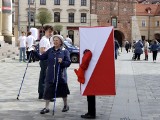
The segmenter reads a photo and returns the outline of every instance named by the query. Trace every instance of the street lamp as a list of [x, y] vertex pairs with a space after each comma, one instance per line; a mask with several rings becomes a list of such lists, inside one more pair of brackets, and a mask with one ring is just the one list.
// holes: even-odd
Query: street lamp
[[36, 25], [36, 20], [35, 22], [36, 12], [36, 0], [34, 0], [35, 6], [34, 19], [34, 28]]
[[[35, 23], [36, 25], [35, 20], [36, 6], [36, 0], [32, 0], [32, 3], [31, 0], [29, 0], [29, 4], [28, 2], [29, 6], [28, 17], [28, 30], [30, 30], [31, 25], [30, 27], [31, 21], [31, 10], [30, 6], [31, 4], [35, 4], [35, 8], [34, 17], [34, 27], [36, 26]], [[32, 15], [32, 17], [33, 17], [33, 16]]]
[[28, 32], [30, 29], [30, 17], [31, 19], [30, 14], [30, 0], [27, 2], [29, 2], [29, 6], [28, 19]]
[[148, 17], [148, 40], [150, 40], [150, 19], [151, 15], [150, 17], [151, 12], [151, 8], [150, 7], [146, 9], [149, 16]]

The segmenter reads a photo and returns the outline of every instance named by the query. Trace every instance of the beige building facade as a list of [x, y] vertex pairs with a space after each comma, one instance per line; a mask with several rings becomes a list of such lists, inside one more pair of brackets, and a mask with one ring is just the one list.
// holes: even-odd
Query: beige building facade
[[[48, 24], [53, 26], [58, 25], [62, 25], [63, 27], [62, 31], [59, 33], [65, 37], [67, 36], [65, 35], [69, 35], [75, 45], [79, 45], [79, 27], [94, 26], [98, 25], [97, 24], [96, 15], [91, 15], [90, 12], [90, 0], [34, 0], [36, 1], [31, 0], [30, 10], [31, 12], [31, 19], [30, 26], [33, 27], [41, 28], [41, 26], [35, 18], [36, 14], [41, 10], [47, 10], [51, 12], [53, 18], [51, 23], [48, 23]], [[19, 11], [19, 17], [20, 23], [19, 22], [20, 30], [21, 31], [27, 31], [28, 23], [28, 15], [29, 9], [28, 0], [21, 0], [19, 4], [20, 4]]]
[[0, 0], [0, 43], [1, 45], [4, 39], [4, 37], [2, 35], [2, 2]]
[[[136, 15], [132, 17], [136, 18], [134, 19], [132, 19], [132, 34], [133, 32], [132, 36], [133, 40], [137, 40], [139, 39], [152, 41], [154, 38], [154, 34], [156, 33], [160, 33], [160, 6], [156, 4], [137, 4], [136, 7]], [[138, 34], [138, 38], [137, 36]]]
[[12, 30], [12, 0], [4, 1], [6, 0], [1, 0], [0, 3], [0, 40], [2, 44], [4, 40], [6, 42], [13, 45], [14, 47], [15, 45], [15, 38], [13, 37]]

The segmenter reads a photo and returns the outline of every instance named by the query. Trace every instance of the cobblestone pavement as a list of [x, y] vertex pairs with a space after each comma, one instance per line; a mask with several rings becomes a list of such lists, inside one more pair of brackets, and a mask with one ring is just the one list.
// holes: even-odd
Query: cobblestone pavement
[[[117, 96], [100, 96], [96, 97], [97, 109], [97, 120], [160, 120], [160, 77], [159, 79], [160, 69], [160, 55], [158, 58], [157, 63], [153, 63], [151, 59], [151, 54], [149, 61], [131, 61], [132, 53], [126, 54], [128, 53], [123, 52], [119, 57], [116, 63], [116, 82]], [[55, 116], [52, 116], [52, 112], [45, 115], [40, 115], [39, 112], [44, 106], [44, 101], [37, 99], [38, 95], [37, 93], [39, 73], [40, 70], [38, 62], [29, 64], [25, 79], [21, 93], [19, 102], [16, 99], [17, 95], [24, 72], [26, 67], [26, 63], [20, 63], [15, 60], [9, 60], [6, 62], [0, 62], [0, 120], [54, 120], [81, 120], [80, 115], [86, 113], [87, 109], [87, 102], [86, 97], [80, 95], [80, 88], [73, 70], [74, 68], [78, 68], [78, 64], [72, 64], [68, 71], [69, 86], [71, 94], [68, 98], [68, 102], [71, 109], [66, 113], [61, 112], [63, 105], [62, 99], [57, 99]], [[53, 103], [51, 103], [50, 108], [52, 111], [53, 107]], [[142, 55], [142, 60], [144, 57]]]

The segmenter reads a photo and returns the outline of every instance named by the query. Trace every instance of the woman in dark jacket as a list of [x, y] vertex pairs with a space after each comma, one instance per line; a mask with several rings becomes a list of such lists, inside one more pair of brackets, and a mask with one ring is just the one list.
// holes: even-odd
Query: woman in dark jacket
[[135, 44], [135, 52], [134, 50], [135, 54], [135, 61], [136, 59], [140, 60], [140, 57], [143, 52], [142, 47], [143, 49], [143, 45], [141, 40], [140, 40], [136, 43]]
[[[67, 82], [67, 74], [66, 70], [68, 66], [69, 67], [71, 63], [70, 56], [68, 50], [64, 50], [62, 49], [63, 43], [63, 37], [60, 35], [54, 35], [53, 37], [54, 47], [51, 48], [44, 53], [45, 54], [39, 55], [36, 51], [36, 54], [34, 51], [35, 56], [39, 58], [41, 60], [47, 60], [47, 67], [46, 76], [45, 85], [44, 96], [43, 96], [46, 101], [45, 108], [40, 111], [41, 114], [44, 114], [49, 112], [49, 104], [50, 100], [54, 98], [55, 92], [55, 88], [57, 80], [57, 76], [58, 74], [58, 86], [56, 94], [57, 94], [56, 97], [62, 97], [64, 102], [64, 107], [62, 111], [63, 112], [65, 112], [69, 110], [69, 106], [67, 104], [67, 94], [71, 94], [70, 93]], [[59, 73], [57, 73], [59, 65], [60, 65], [60, 68]]]
[[153, 54], [153, 62], [156, 62], [157, 55], [159, 47], [159, 45], [156, 39], [151, 46], [151, 50]]

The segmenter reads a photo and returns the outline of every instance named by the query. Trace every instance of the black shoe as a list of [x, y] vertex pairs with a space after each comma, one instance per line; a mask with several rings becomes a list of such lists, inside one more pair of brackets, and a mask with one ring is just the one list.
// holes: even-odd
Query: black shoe
[[53, 97], [50, 101], [50, 102], [54, 102], [55, 100]]
[[40, 113], [41, 114], [49, 113], [49, 109], [47, 109], [45, 108], [41, 110]]
[[81, 118], [90, 119], [95, 119], [97, 117], [95, 116], [89, 115], [88, 113], [84, 115], [81, 115]]
[[62, 112], [67, 112], [69, 110], [69, 106], [64, 106], [64, 109], [63, 107]]

